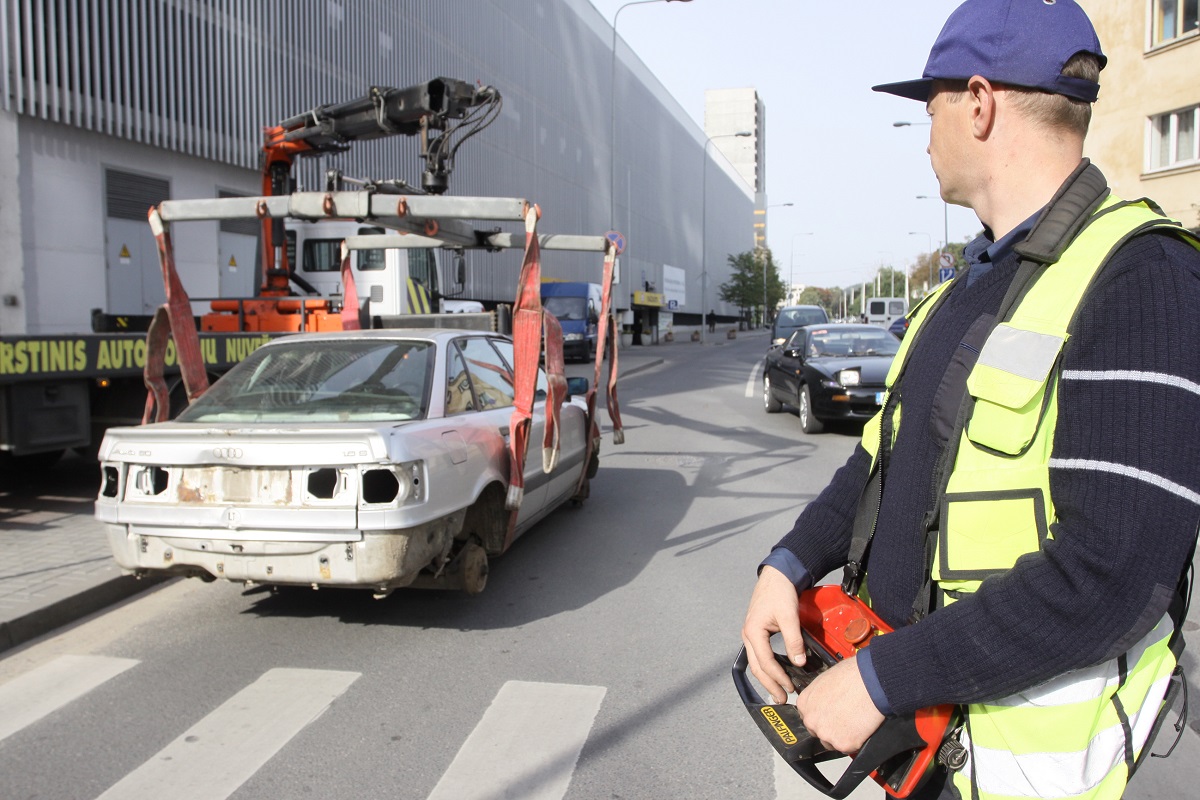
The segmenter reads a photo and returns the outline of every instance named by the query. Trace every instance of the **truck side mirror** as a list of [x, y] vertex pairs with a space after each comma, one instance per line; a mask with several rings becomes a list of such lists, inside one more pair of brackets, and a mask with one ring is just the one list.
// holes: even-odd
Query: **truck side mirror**
[[456, 284], [460, 286], [465, 285], [465, 269], [466, 271], [465, 256], [461, 250], [455, 252], [454, 258], [455, 278]]

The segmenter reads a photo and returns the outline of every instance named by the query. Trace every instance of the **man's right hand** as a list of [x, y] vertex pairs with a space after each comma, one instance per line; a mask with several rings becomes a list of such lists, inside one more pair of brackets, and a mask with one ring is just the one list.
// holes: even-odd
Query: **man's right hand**
[[805, 650], [798, 617], [798, 596], [796, 588], [783, 573], [771, 566], [764, 566], [753, 591], [742, 631], [742, 639], [747, 651], [749, 665], [752, 673], [770, 695], [773, 703], [786, 703], [787, 694], [795, 690], [784, 669], [775, 659], [770, 641], [771, 634], [779, 632], [782, 636], [787, 654], [794, 665], [801, 666], [805, 663]]

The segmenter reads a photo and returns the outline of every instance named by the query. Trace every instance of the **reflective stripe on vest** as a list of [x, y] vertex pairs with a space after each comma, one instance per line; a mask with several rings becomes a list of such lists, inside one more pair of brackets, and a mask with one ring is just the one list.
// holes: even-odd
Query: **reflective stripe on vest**
[[[1049, 463], [1057, 417], [1057, 377], [1069, 327], [1084, 293], [1112, 252], [1129, 236], [1153, 226], [1179, 226], [1140, 204], [1124, 204], [1110, 196], [1054, 264], [1044, 270], [1005, 322], [993, 329], [966, 381], [973, 410], [960, 440], [945, 494], [939, 499], [940, 523], [931, 573], [945, 602], [976, 590], [983, 578], [1009, 570], [1021, 555], [1038, 551], [1056, 519], [1049, 488]], [[1162, 703], [1175, 660], [1167, 645], [1174, 626], [1166, 617], [1131, 650], [1113, 661], [1062, 675], [1041, 686], [986, 704], [972, 704], [966, 709], [971, 761], [954, 779], [963, 797], [996, 800], [1030, 798], [1119, 799]], [[878, 416], [864, 431], [863, 446], [875, 456], [880, 434]], [[903, 343], [914, 341], [924, 317], [916, 314]], [[889, 390], [896, 378], [899, 354], [888, 377]]]

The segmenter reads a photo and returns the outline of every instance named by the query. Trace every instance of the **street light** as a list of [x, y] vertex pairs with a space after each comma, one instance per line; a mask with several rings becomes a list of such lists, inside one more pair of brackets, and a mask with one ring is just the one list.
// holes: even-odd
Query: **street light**
[[930, 234], [926, 232], [909, 232], [908, 235], [923, 235], [927, 237], [928, 251], [930, 253], [929, 270], [929, 279], [928, 290], [932, 291], [934, 284], [933, 284], [932, 245], [932, 238]]
[[[944, 212], [944, 231], [943, 252], [947, 252], [949, 249], [948, 236], [948, 204], [943, 200]], [[941, 200], [941, 198], [927, 195], [918, 195], [915, 199], [920, 199]]]
[[918, 122], [916, 123], [908, 121], [896, 121], [892, 123], [893, 127], [923, 126], [927, 126], [931, 125], [931, 122]]
[[789, 295], [794, 286], [794, 248], [795, 240], [802, 236], [810, 236], [815, 234], [815, 232], [801, 232], [803, 233], [794, 234], [792, 238], [789, 259]]
[[615, 212], [615, 186], [617, 151], [615, 110], [616, 88], [617, 34], [617, 23], [621, 11], [630, 6], [661, 2], [688, 2], [692, 0], [636, 0], [621, 5], [614, 14], [613, 21], [610, 87], [610, 128], [611, 132], [610, 145], [610, 220], [611, 230], [617, 230]]
[[[763, 298], [762, 321], [764, 327], [766, 326], [767, 308], [768, 301], [767, 282], [768, 250], [765, 244], [765, 235], [764, 238], [763, 261], [763, 280], [764, 284], [763, 291]], [[792, 201], [787, 203], [768, 205], [764, 211], [764, 223], [766, 222], [765, 215], [765, 210], [776, 207], [791, 207], [795, 205]]]
[[749, 137], [753, 135], [751, 131], [740, 131], [732, 134], [719, 134], [706, 138], [703, 150], [702, 173], [702, 229], [701, 233], [702, 245], [702, 312], [701, 343], [705, 344], [707, 340], [708, 323], [707, 300], [707, 263], [706, 258], [707, 246], [707, 230], [706, 226], [707, 208], [707, 180], [708, 146], [715, 140], [720, 138]]

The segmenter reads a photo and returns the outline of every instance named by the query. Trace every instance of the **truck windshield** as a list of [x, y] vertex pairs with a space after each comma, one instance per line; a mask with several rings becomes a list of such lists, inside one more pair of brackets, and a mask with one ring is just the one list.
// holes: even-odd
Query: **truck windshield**
[[560, 321], [571, 320], [586, 320], [587, 301], [585, 297], [574, 296], [576, 297], [543, 297], [543, 307], [548, 310]]
[[341, 422], [423, 419], [428, 407], [428, 389], [435, 345], [419, 340], [391, 340], [383, 342], [358, 339], [341, 341], [301, 341], [260, 348], [222, 378], [177, 417], [180, 422]]

